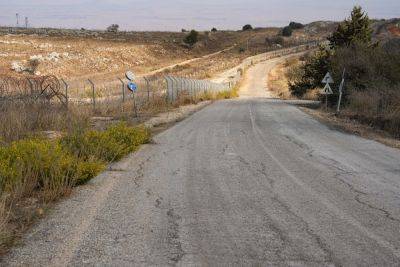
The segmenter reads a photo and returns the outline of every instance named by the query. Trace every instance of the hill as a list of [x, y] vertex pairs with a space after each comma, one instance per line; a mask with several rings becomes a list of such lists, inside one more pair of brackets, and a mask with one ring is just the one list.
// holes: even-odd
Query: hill
[[[25, 73], [27, 69], [39, 75], [55, 75], [66, 79], [110, 75], [122, 75], [128, 68], [140, 74], [148, 73], [163, 67], [176, 64], [180, 62], [200, 57], [230, 48], [221, 54], [215, 55], [210, 59], [216, 59], [217, 68], [211, 71], [221, 71], [232, 67], [244, 57], [276, 48], [276, 42], [266, 44], [266, 38], [273, 38], [280, 34], [280, 28], [265, 28], [249, 31], [232, 31], [200, 32], [198, 41], [193, 47], [189, 47], [183, 43], [187, 32], [116, 32], [63, 29], [29, 29], [0, 27], [0, 73], [7, 74]], [[279, 45], [288, 46], [316, 39], [313, 34], [300, 38], [296, 34], [292, 37], [286, 39]], [[209, 64], [209, 58], [197, 63], [194, 67], [199, 68]]]

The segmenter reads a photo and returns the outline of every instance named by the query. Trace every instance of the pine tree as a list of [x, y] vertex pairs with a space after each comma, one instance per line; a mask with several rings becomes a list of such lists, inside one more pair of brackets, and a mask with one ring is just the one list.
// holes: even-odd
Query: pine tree
[[329, 39], [331, 43], [332, 48], [347, 46], [351, 45], [353, 43], [357, 42], [365, 44], [371, 44], [372, 32], [371, 23], [367, 14], [363, 12], [361, 6], [355, 6], [352, 11], [350, 18], [339, 24], [337, 29]]

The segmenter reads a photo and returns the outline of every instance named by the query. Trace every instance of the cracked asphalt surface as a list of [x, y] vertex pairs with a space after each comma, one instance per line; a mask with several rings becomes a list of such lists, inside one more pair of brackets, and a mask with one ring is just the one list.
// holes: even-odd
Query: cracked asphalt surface
[[[246, 87], [246, 98], [216, 102], [155, 137], [154, 142], [118, 163], [63, 202], [25, 238], [24, 245], [16, 249], [3, 261], [3, 265], [104, 266], [160, 265], [195, 266], [246, 265], [283, 266], [400, 266], [400, 151], [375, 142], [330, 129], [297, 108], [282, 101], [259, 97], [249, 97], [250, 88]], [[261, 63], [248, 71], [248, 80], [258, 93], [264, 85], [262, 77], [276, 62]]]

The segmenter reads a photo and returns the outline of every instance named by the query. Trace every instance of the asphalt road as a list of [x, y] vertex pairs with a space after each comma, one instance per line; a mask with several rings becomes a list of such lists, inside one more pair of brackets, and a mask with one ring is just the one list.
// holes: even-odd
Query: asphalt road
[[245, 98], [216, 102], [155, 137], [154, 142], [114, 166], [61, 204], [25, 238], [25, 245], [14, 250], [2, 264], [8, 265], [113, 266], [151, 265], [206, 266], [248, 265], [277, 266], [400, 266], [400, 151], [375, 142], [333, 130], [310, 117], [296, 107], [277, 100], [251, 96], [252, 87], [259, 94], [264, 86], [261, 77], [274, 64], [264, 63], [248, 71], [248, 82], [252, 85], [241, 91]]

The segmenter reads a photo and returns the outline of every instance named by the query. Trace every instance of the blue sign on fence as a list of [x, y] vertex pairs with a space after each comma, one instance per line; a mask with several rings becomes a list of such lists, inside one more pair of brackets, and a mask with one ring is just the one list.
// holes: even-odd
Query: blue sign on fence
[[137, 88], [137, 85], [134, 83], [130, 82], [129, 84], [128, 82], [128, 89], [133, 92], [136, 92]]

